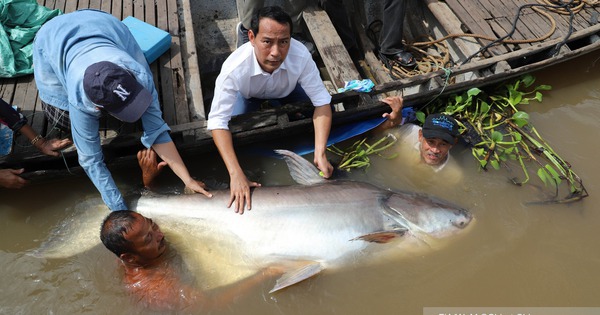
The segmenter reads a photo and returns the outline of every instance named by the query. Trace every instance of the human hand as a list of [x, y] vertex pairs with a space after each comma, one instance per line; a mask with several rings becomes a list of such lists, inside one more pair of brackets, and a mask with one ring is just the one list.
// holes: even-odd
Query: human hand
[[61, 139], [46, 139], [42, 138], [35, 143], [36, 148], [42, 153], [47, 155], [56, 157], [60, 155], [59, 151], [69, 146], [73, 143], [69, 138]]
[[186, 185], [186, 189], [191, 190], [197, 193], [201, 193], [207, 197], [212, 198], [212, 194], [206, 190], [207, 188], [206, 184], [200, 181], [193, 179], [187, 184]]
[[399, 125], [402, 118], [403, 99], [400, 96], [396, 96], [392, 97], [387, 97], [381, 101], [389, 105], [393, 112], [389, 113], [384, 113], [381, 117], [387, 118], [391, 123], [391, 125]]
[[251, 210], [251, 198], [250, 187], [259, 187], [262, 185], [256, 182], [250, 182], [244, 174], [237, 176], [232, 176], [230, 183], [230, 198], [229, 202], [227, 206], [229, 208], [235, 202], [234, 208], [236, 213], [243, 214], [245, 205], [247, 205], [247, 210]]
[[21, 168], [22, 169], [0, 169], [0, 187], [12, 189], [20, 189], [30, 182], [18, 176], [23, 173], [25, 169]]
[[158, 163], [157, 160], [157, 156], [156, 152], [152, 149], [141, 149], [137, 154], [138, 163], [142, 171], [142, 175], [143, 183], [145, 187], [150, 188], [153, 184], [154, 179], [159, 175], [162, 170], [167, 164], [165, 161]]
[[314, 159], [314, 163], [317, 167], [322, 173], [324, 178], [330, 178], [333, 173], [333, 167], [327, 159], [325, 152], [321, 154], [315, 153]]

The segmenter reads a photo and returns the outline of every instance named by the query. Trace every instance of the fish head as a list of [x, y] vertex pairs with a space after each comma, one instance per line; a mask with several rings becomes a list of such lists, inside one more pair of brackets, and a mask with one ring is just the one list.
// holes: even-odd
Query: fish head
[[436, 238], [442, 238], [459, 233], [463, 231], [470, 226], [473, 220], [473, 216], [470, 211], [446, 201], [430, 196], [422, 194], [406, 193], [401, 194], [394, 194], [388, 198], [387, 203], [388, 208], [392, 210], [391, 215], [399, 224], [406, 228], [412, 233], [426, 234]]

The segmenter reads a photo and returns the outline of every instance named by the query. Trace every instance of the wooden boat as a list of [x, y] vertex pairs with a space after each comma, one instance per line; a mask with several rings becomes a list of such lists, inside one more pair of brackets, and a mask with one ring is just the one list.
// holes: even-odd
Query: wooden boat
[[[351, 60], [326, 13], [317, 9], [305, 10], [306, 35], [312, 39], [318, 50], [317, 61], [322, 70], [324, 81], [331, 91], [336, 109], [333, 122], [334, 127], [379, 116], [388, 108], [377, 100], [386, 93], [401, 93], [408, 105], [425, 104], [434, 97], [467, 89], [471, 87], [491, 84], [550, 66], [586, 54], [600, 51], [600, 24], [597, 20], [600, 8], [596, 0], [571, 1], [568, 6], [549, 0], [515, 0], [502, 2], [483, 0], [408, 0], [410, 10], [405, 35], [407, 44], [419, 48], [424, 34], [427, 41], [445, 39], [437, 45], [444, 48], [420, 48], [429, 54], [448, 58], [445, 63], [417, 73], [395, 75], [378, 58], [375, 45], [369, 37], [380, 10], [380, 1], [346, 0], [356, 35], [364, 53], [364, 60]], [[223, 61], [235, 46], [234, 28], [238, 21], [237, 8], [244, 1], [139, 0], [77, 0], [38, 0], [39, 4], [69, 12], [84, 8], [94, 8], [110, 12], [121, 20], [130, 15], [169, 32], [172, 36], [171, 49], [151, 65], [166, 121], [171, 126], [173, 139], [182, 152], [204, 152], [216, 150], [210, 134], [205, 128], [215, 78]], [[230, 125], [237, 146], [312, 132], [311, 118], [298, 118], [291, 114], [310, 108], [310, 104], [289, 104], [285, 106], [234, 117]], [[77, 163], [75, 150], [64, 152], [61, 158], [43, 157], [21, 137], [15, 137], [11, 154], [0, 158], [0, 168], [26, 167], [30, 177], [45, 178], [82, 173]], [[48, 136], [60, 136], [45, 120], [33, 77], [27, 76], [14, 79], [0, 79], [0, 97], [19, 107], [36, 130]], [[102, 123], [103, 146], [107, 164], [131, 163], [141, 145], [139, 141], [141, 124], [122, 124], [108, 117]], [[346, 92], [336, 93], [346, 81], [369, 78], [376, 84], [371, 93]]]

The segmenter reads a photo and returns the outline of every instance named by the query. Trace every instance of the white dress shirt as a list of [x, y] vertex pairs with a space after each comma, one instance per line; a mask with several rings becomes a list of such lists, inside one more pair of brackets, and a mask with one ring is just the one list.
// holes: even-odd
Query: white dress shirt
[[277, 99], [287, 97], [294, 89], [298, 83], [308, 96], [315, 107], [327, 105], [331, 103], [331, 96], [326, 89], [323, 83], [318, 69], [310, 54], [303, 44], [294, 39], [291, 39], [289, 52], [281, 66], [272, 73], [265, 72], [260, 66], [254, 53], [254, 48], [249, 41], [233, 52], [224, 62], [220, 73], [216, 80], [214, 95], [208, 117], [207, 130], [222, 129], [229, 129], [228, 124], [233, 112], [233, 108], [239, 95], [246, 99], [254, 98], [263, 99]]

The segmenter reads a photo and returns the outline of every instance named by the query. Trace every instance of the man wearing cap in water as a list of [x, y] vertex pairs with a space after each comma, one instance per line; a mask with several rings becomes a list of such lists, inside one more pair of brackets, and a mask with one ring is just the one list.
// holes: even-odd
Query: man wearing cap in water
[[104, 162], [99, 134], [99, 120], [103, 111], [125, 122], [132, 123], [141, 119], [144, 131], [140, 141], [147, 148], [152, 147], [188, 188], [210, 197], [203, 183], [192, 178], [182, 160], [168, 132], [169, 128], [163, 119], [151, 71], [142, 51], [125, 25], [110, 14], [95, 10], [81, 10], [56, 17], [43, 25], [35, 36], [33, 57], [35, 79], [44, 110], [51, 124], [71, 133], [77, 150], [79, 163], [100, 192], [110, 210], [127, 210], [124, 200]]
[[[450, 116], [437, 113], [427, 116], [422, 128], [413, 124], [405, 124], [401, 128], [402, 139], [413, 144], [413, 147], [420, 153], [421, 161], [426, 164], [431, 166], [437, 171], [441, 170], [447, 163], [449, 159], [449, 151], [458, 141], [459, 133], [457, 121]], [[401, 125], [403, 101], [401, 97], [388, 97], [382, 101], [389, 105], [393, 112], [382, 115], [388, 120], [382, 123], [378, 130], [383, 130]]]

